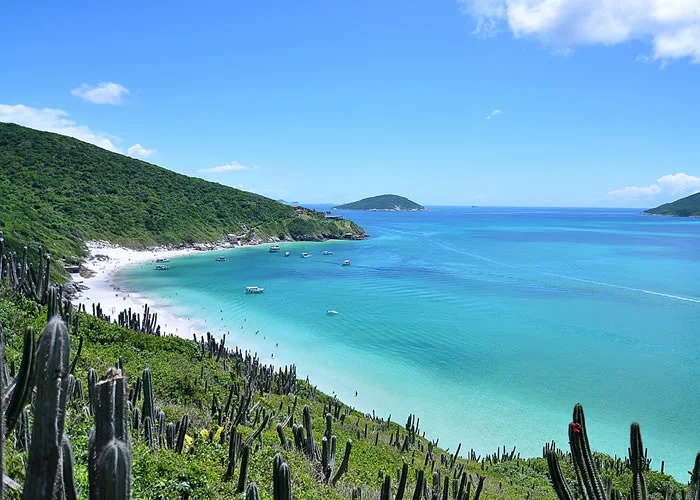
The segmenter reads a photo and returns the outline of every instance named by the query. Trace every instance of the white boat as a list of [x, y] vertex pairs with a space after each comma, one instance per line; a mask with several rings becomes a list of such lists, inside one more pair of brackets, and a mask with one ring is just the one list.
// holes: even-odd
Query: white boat
[[226, 262], [227, 260], [227, 258], [223, 256], [219, 256], [214, 259], [218, 262]]
[[339, 314], [339, 312], [335, 310], [329, 309], [328, 311], [327, 309], [327, 314], [330, 315], [335, 315]]
[[169, 259], [165, 258], [159, 258], [155, 260], [157, 261], [155, 262], [160, 263], [165, 263], [169, 262]]
[[262, 293], [264, 292], [264, 288], [262, 287], [253, 286], [250, 286], [246, 287], [246, 293], [249, 294], [255, 294]]
[[163, 271], [169, 270], [169, 266], [165, 265], [157, 265], [154, 270]]
[[342, 266], [349, 266], [351, 263], [352, 262], [348, 259], [347, 259], [343, 261]]
[[285, 257], [289, 257], [291, 254], [291, 252], [287, 251], [286, 251], [284, 255]]
[[271, 253], [279, 252], [281, 249], [281, 247], [280, 246], [275, 244], [275, 245], [270, 246], [269, 251]]
[[333, 253], [334, 252], [330, 251], [327, 250], [322, 252], [322, 255], [332, 255]]
[[311, 256], [312, 255], [306, 252], [302, 252], [301, 257], [302, 258], [307, 258]]

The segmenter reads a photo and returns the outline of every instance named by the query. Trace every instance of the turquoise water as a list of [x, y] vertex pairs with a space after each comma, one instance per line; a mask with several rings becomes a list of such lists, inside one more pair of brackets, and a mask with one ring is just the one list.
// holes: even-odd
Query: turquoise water
[[[169, 273], [154, 272], [151, 266], [124, 269], [117, 277], [123, 287], [149, 296], [155, 304], [219, 334], [229, 332], [227, 341], [254, 350], [277, 363], [296, 362], [299, 374], [361, 409], [403, 422], [411, 411], [421, 418], [421, 427], [444, 446], [491, 453], [499, 446], [516, 447], [525, 456], [539, 456], [544, 443], [554, 438], [564, 447], [573, 404], [581, 401], [586, 408], [593, 447], [613, 454], [626, 455], [631, 421], [640, 421], [653, 466], [665, 459], [666, 469], [684, 482], [700, 443], [700, 221], [643, 216], [636, 210], [573, 209], [437, 208], [421, 213], [347, 213], [373, 236], [366, 241], [282, 244], [294, 255], [272, 254], [264, 247], [229, 250], [227, 263], [215, 262], [212, 252], [174, 259]], [[265, 286], [265, 294], [252, 296], [242, 293], [247, 285]], [[314, 254], [308, 259], [298, 258], [302, 250]], [[352, 259], [352, 266], [341, 267], [342, 259]], [[340, 312], [335, 316], [326, 315], [328, 308]]]

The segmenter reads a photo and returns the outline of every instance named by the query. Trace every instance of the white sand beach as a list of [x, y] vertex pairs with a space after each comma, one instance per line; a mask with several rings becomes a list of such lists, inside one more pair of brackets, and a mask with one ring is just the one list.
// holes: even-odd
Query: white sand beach
[[156, 265], [156, 259], [171, 258], [204, 251], [213, 251], [231, 247], [218, 247], [171, 249], [161, 247], [144, 250], [131, 249], [101, 241], [94, 241], [86, 243], [89, 253], [81, 268], [91, 272], [91, 277], [84, 277], [77, 273], [71, 275], [74, 281], [88, 288], [79, 294], [74, 301], [75, 305], [83, 304], [88, 313], [92, 313], [92, 305], [100, 303], [104, 313], [114, 318], [122, 311], [129, 308], [138, 313], [143, 314], [144, 305], [148, 304], [152, 311], [158, 314], [158, 322], [164, 334], [172, 334], [191, 339], [193, 332], [203, 334], [203, 328], [187, 318], [181, 318], [167, 312], [167, 307], [161, 306], [151, 298], [147, 299], [139, 294], [122, 290], [114, 280], [114, 272], [126, 266], [143, 264]]

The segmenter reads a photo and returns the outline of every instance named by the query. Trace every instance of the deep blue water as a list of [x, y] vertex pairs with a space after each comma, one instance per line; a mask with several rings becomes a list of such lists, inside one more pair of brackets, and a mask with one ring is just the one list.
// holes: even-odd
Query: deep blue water
[[[169, 273], [155, 273], [150, 266], [126, 269], [117, 276], [124, 288], [151, 296], [154, 302], [218, 334], [229, 332], [228, 341], [255, 350], [275, 363], [296, 361], [299, 373], [358, 408], [404, 421], [410, 411], [421, 417], [421, 427], [445, 446], [491, 452], [498, 446], [517, 446], [523, 455], [538, 456], [544, 443], [554, 438], [565, 448], [567, 427], [574, 402], [585, 404], [593, 448], [626, 455], [631, 421], [640, 421], [645, 443], [656, 466], [665, 459], [666, 469], [685, 482], [700, 442], [700, 221], [639, 215], [639, 210], [434, 207], [425, 212], [385, 213], [344, 212], [373, 235], [367, 241], [283, 244], [293, 255], [287, 258], [259, 246], [216, 253], [228, 256], [227, 263], [214, 262], [214, 254], [206, 253], [173, 260]], [[265, 294], [253, 297], [242, 292], [247, 285], [265, 286]], [[310, 259], [298, 258], [302, 250], [314, 254]], [[352, 266], [341, 267], [342, 259], [352, 259]], [[326, 315], [328, 308], [340, 312], [335, 316]]]

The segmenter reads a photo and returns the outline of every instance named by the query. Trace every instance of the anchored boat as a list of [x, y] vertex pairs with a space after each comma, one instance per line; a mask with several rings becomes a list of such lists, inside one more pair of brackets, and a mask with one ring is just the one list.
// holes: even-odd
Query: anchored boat
[[218, 262], [226, 262], [227, 260], [227, 258], [223, 256], [219, 256], [214, 259]]
[[165, 265], [157, 265], [155, 268], [155, 270], [160, 271], [164, 271], [169, 270], [169, 266]]
[[257, 294], [265, 292], [263, 287], [253, 286], [249, 286], [247, 287], [246, 288], [246, 293], [249, 294]]
[[302, 252], [301, 257], [302, 258], [307, 258], [311, 256], [311, 254], [306, 252]]
[[291, 254], [292, 253], [288, 251], [287, 250], [284, 254], [285, 257], [289, 257]]
[[333, 255], [333, 253], [334, 252], [330, 251], [327, 250], [322, 252], [322, 255]]
[[347, 259], [343, 261], [342, 266], [349, 266], [351, 263], [352, 262], [348, 259]]
[[279, 252], [281, 249], [282, 248], [278, 245], [277, 244], [270, 246], [269, 251], [271, 253]]

